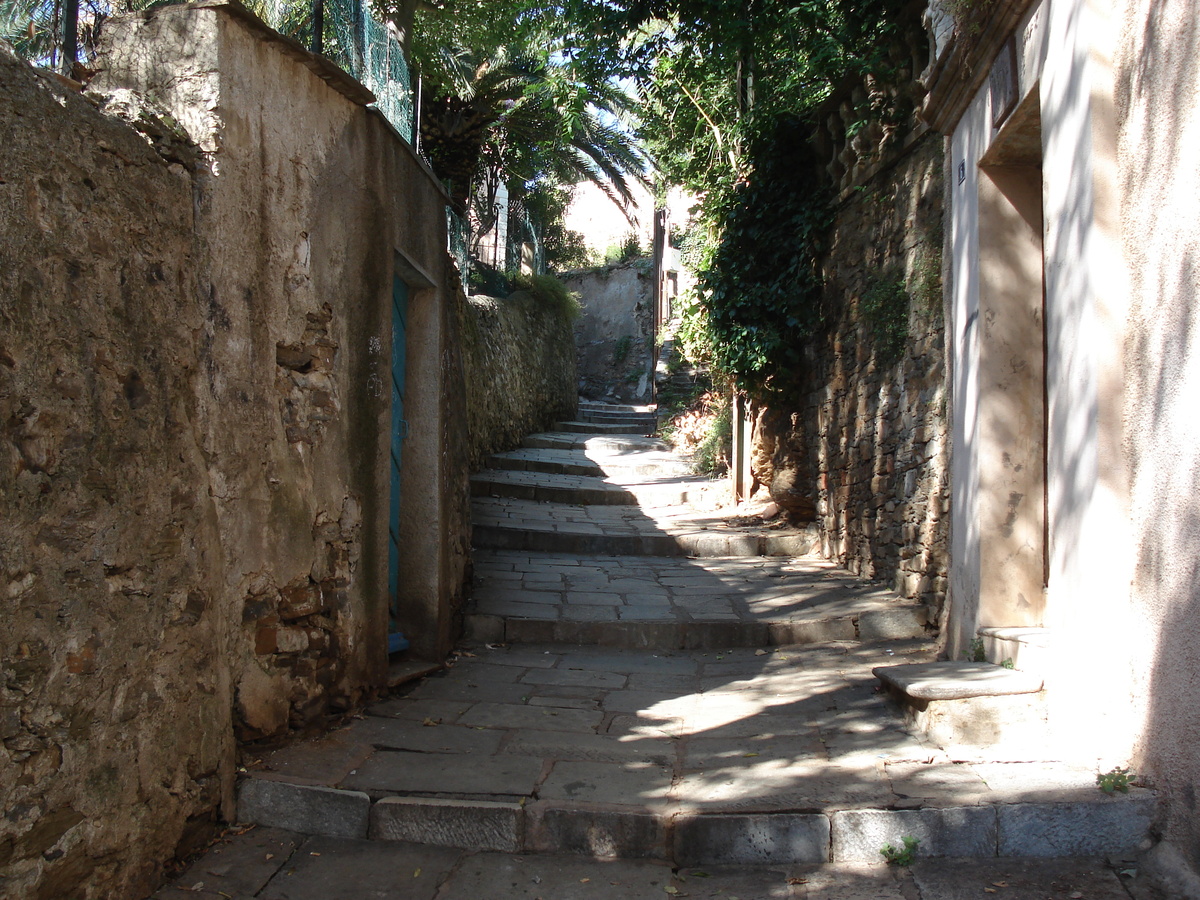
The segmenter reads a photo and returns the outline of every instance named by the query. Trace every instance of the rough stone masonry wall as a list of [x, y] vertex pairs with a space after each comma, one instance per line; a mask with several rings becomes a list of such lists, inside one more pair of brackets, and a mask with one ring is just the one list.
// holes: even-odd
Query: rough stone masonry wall
[[222, 562], [207, 467], [197, 431], [196, 382], [204, 378], [198, 346], [206, 312], [197, 305], [192, 163], [186, 146], [163, 141], [161, 154], [131, 128], [27, 67], [0, 44], [0, 277], [0, 769], [0, 895], [14, 898], [141, 897], [155, 886], [160, 862], [199, 836], [232, 785], [231, 686], [223, 653]]
[[570, 319], [561, 311], [526, 292], [518, 292], [504, 299], [481, 296], [463, 297], [460, 293], [463, 369], [465, 378], [469, 456], [472, 470], [481, 469], [490, 454], [519, 446], [524, 435], [549, 429], [555, 422], [572, 418], [576, 411], [575, 360]]
[[647, 258], [569, 273], [564, 279], [570, 290], [578, 292], [583, 310], [574, 327], [578, 370], [578, 394], [591, 399], [619, 402], [646, 403], [651, 400], [653, 347], [654, 295], [653, 271]]
[[[929, 133], [890, 167], [885, 167], [849, 195], [837, 211], [829, 253], [823, 263], [829, 330], [812, 352], [799, 409], [757, 409], [751, 471], [784, 508], [818, 523], [823, 554], [863, 577], [890, 581], [903, 596], [927, 600], [936, 618], [944, 601], [948, 560], [948, 450], [940, 274], [942, 239], [942, 147], [940, 137]], [[907, 325], [890, 356], [885, 352], [889, 287], [902, 279], [909, 298]]]

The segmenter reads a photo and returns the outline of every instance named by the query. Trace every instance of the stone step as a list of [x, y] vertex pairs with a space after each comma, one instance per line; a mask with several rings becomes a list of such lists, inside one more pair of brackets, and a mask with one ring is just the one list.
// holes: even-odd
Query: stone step
[[1120, 877], [1104, 859], [996, 859], [918, 858], [913, 866], [881, 868], [854, 863], [776, 864], [751, 863], [676, 870], [661, 859], [602, 859], [602, 846], [587, 854], [506, 855], [477, 848], [446, 848], [399, 841], [377, 841], [312, 835], [261, 827], [228, 832], [149, 900], [208, 900], [259, 897], [269, 900], [328, 900], [332, 897], [402, 897], [406, 900], [524, 900], [534, 897], [628, 900], [675, 896], [704, 900], [726, 900], [789, 897], [895, 900], [978, 897], [998, 881], [1012, 898], [1086, 897], [1090, 900], [1128, 900], [1130, 895], [1145, 897], [1136, 878], [1126, 890], [1127, 868]]
[[603, 435], [639, 435], [647, 433], [651, 428], [635, 428], [623, 423], [605, 423], [586, 421], [563, 421], [555, 423], [554, 429], [561, 433]]
[[574, 645], [662, 651], [725, 648], [760, 648], [803, 645], [866, 638], [881, 640], [902, 640], [926, 635], [927, 609], [919, 604], [895, 605], [888, 608], [811, 619], [765, 618], [754, 621], [709, 619], [701, 615], [689, 621], [614, 618], [604, 621], [576, 617], [569, 608], [554, 616], [521, 616], [468, 612], [464, 616], [464, 636], [469, 640], [515, 644], [556, 642]]
[[823, 560], [783, 558], [680, 558], [539, 554], [517, 551], [477, 552], [474, 585], [465, 612], [466, 635], [471, 640], [508, 643], [555, 642], [665, 651], [724, 647], [753, 648], [835, 641], [924, 639], [929, 613], [923, 605], [902, 599], [878, 584], [860, 580]]
[[666, 478], [688, 476], [691, 472], [690, 461], [675, 454], [654, 449], [616, 453], [604, 453], [582, 449], [558, 449], [522, 448], [492, 455], [487, 462], [490, 468], [566, 475], [600, 477], [607, 475], [618, 481], [626, 482], [649, 478]]
[[668, 452], [672, 449], [667, 442], [657, 438], [629, 435], [617, 437], [607, 436], [590, 436], [564, 432], [549, 432], [529, 435], [522, 442], [522, 447], [534, 449], [571, 450], [582, 450], [595, 458], [647, 451]]
[[495, 469], [483, 471], [471, 477], [472, 496], [505, 498], [575, 505], [632, 505], [644, 501], [660, 505], [680, 505], [699, 495], [711, 483], [706, 479], [694, 478], [686, 480], [656, 480], [651, 482], [625, 483], [617, 479], [550, 473]]
[[987, 661], [999, 665], [1009, 662], [1015, 670], [1044, 675], [1048, 666], [1050, 650], [1050, 629], [1038, 627], [987, 627], [978, 630], [978, 634], [983, 643]]
[[[237, 821], [313, 835], [388, 841], [518, 854], [559, 854], [616, 859], [661, 859], [678, 866], [749, 864], [879, 863], [884, 845], [903, 846], [904, 838], [918, 838], [920, 858], [1026, 858], [1134, 855], [1149, 837], [1156, 799], [1151, 792], [1135, 789], [1127, 795], [1105, 796], [1097, 792], [1065, 801], [1059, 791], [1023, 792], [1023, 799], [1000, 804], [902, 809], [869, 806], [789, 812], [707, 812], [702, 809], [674, 811], [655, 803], [649, 807], [536, 799], [528, 793], [502, 800], [408, 795], [328, 788], [251, 776], [240, 782]], [[575, 790], [593, 789], [608, 774], [584, 763], [568, 769]], [[411, 769], [409, 755], [398, 753], [397, 766]], [[448, 765], [460, 762], [431, 755], [430, 762]], [[619, 789], [604, 792], [612, 800], [619, 798]]]
[[886, 699], [873, 691], [869, 668], [882, 659], [928, 659], [936, 650], [927, 642], [886, 645], [836, 643], [766, 652], [732, 649], [655, 654], [552, 644], [515, 647], [476, 647], [443, 673], [368, 709], [368, 714], [322, 739], [263, 754], [240, 785], [238, 820], [300, 832], [505, 852], [661, 859], [675, 864], [880, 862], [879, 848], [916, 836], [921, 858], [1091, 856], [1131, 853], [1147, 838], [1156, 798], [1142, 787], [1111, 796], [1098, 791], [1093, 770], [1059, 763], [953, 763], [888, 720]]
[[617, 414], [634, 414], [651, 415], [656, 414], [658, 408], [654, 405], [616, 404], [599, 401], [594, 401], [580, 399], [578, 409], [582, 411]]
[[1056, 752], [1047, 727], [1047, 711], [1041, 675], [1009, 669], [989, 663], [943, 661], [924, 664], [879, 667], [873, 672], [903, 712], [907, 726], [942, 748], [953, 759], [999, 758], [1017, 760], [1055, 759]]
[[[545, 523], [500, 524], [473, 515], [472, 545], [478, 549], [519, 550], [542, 553], [566, 553], [584, 555], [671, 557], [792, 557], [809, 555], [819, 547], [819, 537], [814, 529], [792, 532], [713, 531], [685, 529], [664, 530], [652, 524], [643, 530], [621, 534], [605, 532], [586, 523], [557, 525]], [[608, 509], [637, 508], [633, 507], [603, 507]], [[475, 503], [490, 498], [476, 498]]]

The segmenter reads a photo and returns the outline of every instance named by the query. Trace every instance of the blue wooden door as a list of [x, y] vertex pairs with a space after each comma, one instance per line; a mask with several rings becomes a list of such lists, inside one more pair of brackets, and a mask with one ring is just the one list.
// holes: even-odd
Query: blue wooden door
[[399, 630], [397, 597], [400, 565], [399, 538], [401, 472], [402, 449], [408, 428], [404, 408], [408, 291], [407, 284], [398, 277], [394, 277], [392, 303], [391, 391], [392, 409], [390, 452], [389, 570], [388, 584], [390, 609], [388, 644], [389, 654], [408, 648], [409, 642]]

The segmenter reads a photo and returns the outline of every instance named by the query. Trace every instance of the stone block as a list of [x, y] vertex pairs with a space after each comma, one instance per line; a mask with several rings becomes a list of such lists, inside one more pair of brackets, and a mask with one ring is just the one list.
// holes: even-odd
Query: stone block
[[238, 820], [306, 834], [354, 838], [366, 838], [370, 801], [368, 794], [357, 791], [294, 784], [249, 777], [241, 783], [238, 799]]
[[899, 607], [894, 609], [865, 611], [859, 615], [858, 631], [861, 640], [894, 640], [925, 637], [926, 612], [924, 607]]
[[904, 837], [911, 836], [920, 840], [918, 855], [926, 857], [990, 857], [996, 855], [997, 839], [997, 824], [995, 808], [989, 807], [951, 807], [938, 809], [898, 810], [867, 809], [838, 811], [832, 814], [832, 859], [836, 862], [882, 862], [881, 848], [888, 844], [898, 848], [902, 846]]
[[468, 641], [490, 643], [499, 643], [505, 641], [505, 621], [503, 617], [496, 615], [474, 614], [467, 614], [464, 618], [464, 639]]
[[403, 797], [387, 797], [374, 804], [370, 814], [369, 837], [379, 840], [406, 841], [436, 846], [511, 853], [520, 852], [523, 848], [524, 809], [518, 804], [505, 802]]
[[680, 815], [675, 820], [673, 851], [675, 862], [681, 865], [754, 864], [769, 863], [823, 863], [829, 859], [830, 819], [823, 814], [778, 813], [773, 814], [717, 815]]
[[998, 807], [999, 834], [998, 854], [1002, 856], [1027, 857], [1066, 857], [1101, 856], [1136, 851], [1148, 838], [1156, 803], [1153, 794], [1140, 791], [1134, 794], [1111, 797], [1098, 797], [1095, 802], [1015, 804]]
[[652, 813], [629, 810], [617, 811], [594, 808], [567, 807], [539, 804], [529, 810], [528, 849], [539, 852], [581, 855], [597, 859], [612, 859], [667, 858], [667, 819]]

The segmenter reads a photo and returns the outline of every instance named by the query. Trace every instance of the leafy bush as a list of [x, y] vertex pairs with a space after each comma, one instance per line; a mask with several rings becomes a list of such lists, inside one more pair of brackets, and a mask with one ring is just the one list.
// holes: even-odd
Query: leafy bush
[[545, 306], [555, 311], [570, 321], [578, 317], [582, 310], [578, 294], [570, 291], [564, 282], [552, 275], [527, 275], [521, 274], [513, 277], [512, 282], [516, 289], [527, 291]]

